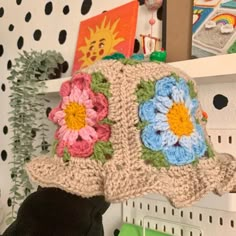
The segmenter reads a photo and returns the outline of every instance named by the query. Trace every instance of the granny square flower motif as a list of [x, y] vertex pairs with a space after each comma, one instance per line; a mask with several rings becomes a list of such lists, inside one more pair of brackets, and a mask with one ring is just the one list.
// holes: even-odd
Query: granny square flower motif
[[[102, 74], [94, 74], [92, 75], [81, 73], [74, 76], [71, 81], [67, 81], [63, 83], [60, 89], [61, 101], [58, 106], [51, 111], [49, 115], [49, 119], [59, 126], [55, 134], [56, 144], [56, 153], [59, 157], [63, 157], [67, 160], [70, 156], [82, 158], [86, 158], [91, 157], [97, 147], [100, 152], [100, 155], [104, 148], [111, 149], [111, 145], [108, 141], [111, 133], [110, 125], [103, 122], [108, 114], [108, 98], [102, 93], [98, 92], [94, 92], [92, 88], [94, 83], [101, 78]], [[111, 150], [107, 151], [111, 154]]]
[[197, 109], [199, 105], [196, 96], [192, 90], [191, 83], [188, 84], [183, 78], [177, 78], [173, 76], [169, 76], [153, 82], [153, 96], [139, 105], [139, 114], [140, 120], [146, 124], [141, 132], [141, 139], [144, 146], [153, 152], [157, 152], [161, 153], [169, 164], [176, 165], [183, 165], [191, 163], [204, 156], [207, 149], [207, 145], [204, 137], [204, 133], [202, 128], [195, 116]]

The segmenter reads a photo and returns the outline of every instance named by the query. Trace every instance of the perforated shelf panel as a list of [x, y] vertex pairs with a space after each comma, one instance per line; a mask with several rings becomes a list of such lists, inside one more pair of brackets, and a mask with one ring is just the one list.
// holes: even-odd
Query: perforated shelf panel
[[[123, 221], [168, 233], [177, 236], [220, 236], [224, 235], [229, 236], [236, 236], [236, 194], [230, 193], [231, 194], [226, 194], [221, 197], [210, 193], [193, 207], [178, 209], [172, 207], [165, 199], [166, 198], [154, 194], [141, 198], [129, 200], [123, 204]], [[214, 145], [216, 151], [220, 151], [224, 150], [233, 155], [236, 154], [235, 144], [236, 140], [236, 130], [208, 129], [208, 133]]]
[[123, 204], [123, 221], [129, 223], [144, 226], [151, 229], [157, 230], [168, 233], [172, 235], [179, 236], [220, 236], [224, 235], [231, 236], [236, 236], [236, 213], [217, 210], [213, 209], [198, 207], [194, 207], [182, 209], [176, 209], [171, 206], [167, 201], [158, 200], [150, 196], [150, 197], [141, 198], [130, 200]]

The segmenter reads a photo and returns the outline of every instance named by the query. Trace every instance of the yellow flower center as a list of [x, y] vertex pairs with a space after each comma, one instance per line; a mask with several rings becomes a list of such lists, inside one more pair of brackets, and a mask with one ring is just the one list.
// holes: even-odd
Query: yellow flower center
[[188, 111], [184, 104], [180, 103], [177, 103], [172, 106], [167, 114], [168, 121], [170, 128], [174, 134], [178, 136], [182, 136], [184, 135], [188, 136], [193, 132], [193, 128], [194, 128], [189, 116]]
[[69, 103], [64, 111], [66, 115], [65, 118], [66, 123], [68, 128], [72, 129], [73, 130], [79, 130], [85, 126], [86, 124], [85, 120], [86, 116], [86, 109], [84, 105], [79, 104], [75, 102], [70, 102], [72, 103]]

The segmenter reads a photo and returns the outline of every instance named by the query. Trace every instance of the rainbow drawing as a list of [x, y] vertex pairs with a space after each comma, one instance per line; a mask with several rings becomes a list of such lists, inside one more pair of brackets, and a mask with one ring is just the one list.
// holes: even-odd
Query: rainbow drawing
[[217, 25], [218, 24], [224, 24], [222, 25], [228, 24], [232, 24], [235, 28], [236, 26], [236, 15], [228, 13], [223, 13], [221, 14], [220, 14], [212, 18], [212, 21], [215, 21]]

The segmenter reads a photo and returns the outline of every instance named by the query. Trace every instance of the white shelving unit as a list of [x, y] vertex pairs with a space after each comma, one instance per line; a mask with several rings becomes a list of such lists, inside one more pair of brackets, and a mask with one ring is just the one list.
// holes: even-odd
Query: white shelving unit
[[[232, 82], [236, 82], [236, 54], [230, 54], [226, 55], [216, 56], [189, 60], [170, 63], [169, 64], [179, 68], [183, 70], [190, 76], [196, 80], [197, 84], [221, 83]], [[59, 78], [61, 79], [50, 80], [46, 82], [47, 86], [47, 91], [45, 92], [49, 94], [58, 92], [62, 83], [71, 78], [72, 77]]]
[[[143, 226], [168, 233], [177, 236], [236, 236], [236, 193], [230, 193], [220, 197], [210, 193], [208, 195], [192, 207], [181, 209], [174, 209], [163, 197], [156, 195], [150, 195], [135, 199], [132, 199], [124, 203], [122, 207], [122, 218], [124, 222]], [[190, 77], [194, 78], [198, 86], [199, 94], [199, 98], [203, 107], [207, 112], [209, 116], [207, 130], [216, 150], [220, 152], [226, 152], [236, 156], [236, 95], [236, 53], [230, 55], [226, 55], [175, 62], [170, 64], [181, 69], [187, 73]], [[224, 93], [231, 99], [229, 108], [219, 113], [215, 114], [215, 110], [211, 108], [212, 102], [212, 96], [217, 93]], [[71, 77], [67, 77], [54, 80], [47, 81], [47, 89], [46, 93], [50, 96], [58, 96], [58, 92], [62, 83]], [[119, 206], [115, 206], [119, 211]]]

